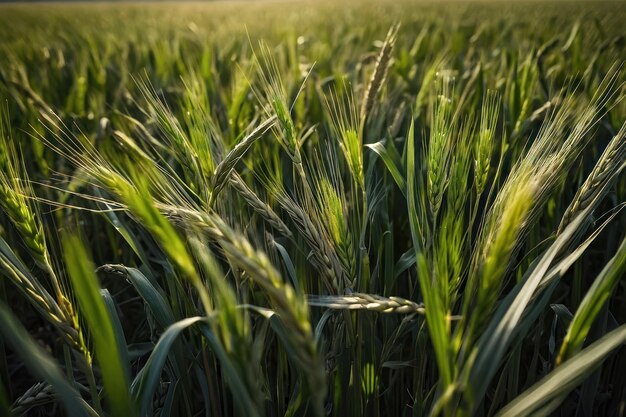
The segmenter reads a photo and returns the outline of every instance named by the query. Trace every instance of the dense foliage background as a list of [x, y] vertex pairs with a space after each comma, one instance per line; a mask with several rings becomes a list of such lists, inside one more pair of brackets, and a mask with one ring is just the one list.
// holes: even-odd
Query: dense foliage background
[[625, 158], [626, 154], [625, 37], [626, 8], [621, 2], [523, 3], [455, 2], [436, 4], [404, 0], [372, 2], [286, 2], [0, 6], [0, 96], [2, 100], [0, 167], [0, 415], [221, 416], [350, 416], [495, 415], [622, 416], [626, 414], [626, 280]]

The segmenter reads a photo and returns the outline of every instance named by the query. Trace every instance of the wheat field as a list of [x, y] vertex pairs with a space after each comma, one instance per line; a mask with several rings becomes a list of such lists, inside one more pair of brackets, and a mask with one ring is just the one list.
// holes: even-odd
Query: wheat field
[[383, 0], [333, 2], [328, 0], [170, 3], [53, 3], [0, 5], [0, 416], [178, 417], [213, 416], [445, 416], [626, 416], [626, 153], [626, 3], [616, 2], [542, 2]]

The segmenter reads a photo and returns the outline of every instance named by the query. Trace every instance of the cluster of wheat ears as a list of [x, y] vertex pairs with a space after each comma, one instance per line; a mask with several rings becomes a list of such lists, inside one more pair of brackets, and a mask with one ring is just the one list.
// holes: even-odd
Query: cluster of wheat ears
[[[467, 8], [438, 21], [439, 8], [422, 17], [401, 16], [403, 2], [389, 13], [403, 24], [381, 20], [368, 30], [350, 26], [358, 17], [375, 21], [380, 5], [306, 5], [304, 10], [255, 5], [252, 12], [284, 16], [287, 33], [267, 33], [268, 43], [250, 39], [263, 31], [252, 24], [246, 36], [211, 35], [225, 44], [210, 43], [193, 19], [201, 8], [168, 21], [165, 10], [143, 14], [129, 6], [100, 10], [111, 21], [99, 22], [78, 7], [67, 10], [85, 21], [69, 23], [57, 8], [47, 22], [66, 26], [54, 37], [43, 29], [24, 35], [19, 24], [6, 22], [17, 34], [0, 31], [6, 63], [0, 63], [0, 340], [0, 415], [113, 416], [432, 416], [625, 415], [626, 378], [614, 369], [624, 368], [626, 269], [625, 206], [626, 114], [622, 40], [612, 32], [610, 16], [596, 11], [594, 28], [552, 13], [554, 27], [533, 20], [528, 6], [517, 6], [492, 24], [474, 20]], [[206, 22], [228, 24], [238, 6], [220, 5]], [[26, 22], [43, 19], [18, 8], [7, 12]], [[127, 34], [113, 27], [121, 21], [129, 24]]]

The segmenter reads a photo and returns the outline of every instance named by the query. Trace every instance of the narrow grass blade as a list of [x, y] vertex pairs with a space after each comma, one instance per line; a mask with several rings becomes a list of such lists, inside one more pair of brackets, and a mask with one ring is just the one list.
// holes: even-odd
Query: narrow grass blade
[[129, 369], [130, 362], [126, 339], [123, 332], [123, 328], [119, 317], [115, 301], [110, 293], [107, 289], [102, 289], [100, 292], [101, 296], [104, 301], [107, 311], [111, 319], [111, 323], [113, 327], [116, 337], [117, 347], [119, 352], [120, 364], [123, 369], [125, 375], [130, 375], [130, 367]]
[[118, 347], [124, 335], [117, 334], [115, 326], [100, 292], [99, 282], [95, 274], [95, 267], [91, 262], [79, 238], [75, 237], [65, 237], [63, 245], [66, 265], [73, 289], [93, 340], [96, 356], [102, 374], [104, 389], [109, 401], [112, 414], [119, 416], [136, 416], [135, 406], [130, 395], [128, 371], [124, 365], [122, 355]]
[[572, 320], [568, 329], [556, 361], [558, 364], [573, 356], [582, 345], [587, 336], [596, 317], [611, 294], [614, 288], [620, 280], [624, 279], [626, 272], [626, 239], [624, 239], [621, 244], [616, 254], [606, 265], [587, 292]]
[[622, 325], [617, 329], [609, 333], [567, 361], [515, 399], [497, 414], [498, 417], [509, 417], [535, 415], [534, 413], [540, 413], [545, 416], [560, 404], [552, 400], [566, 394], [577, 386], [604, 361], [611, 352], [626, 342], [626, 325]]

